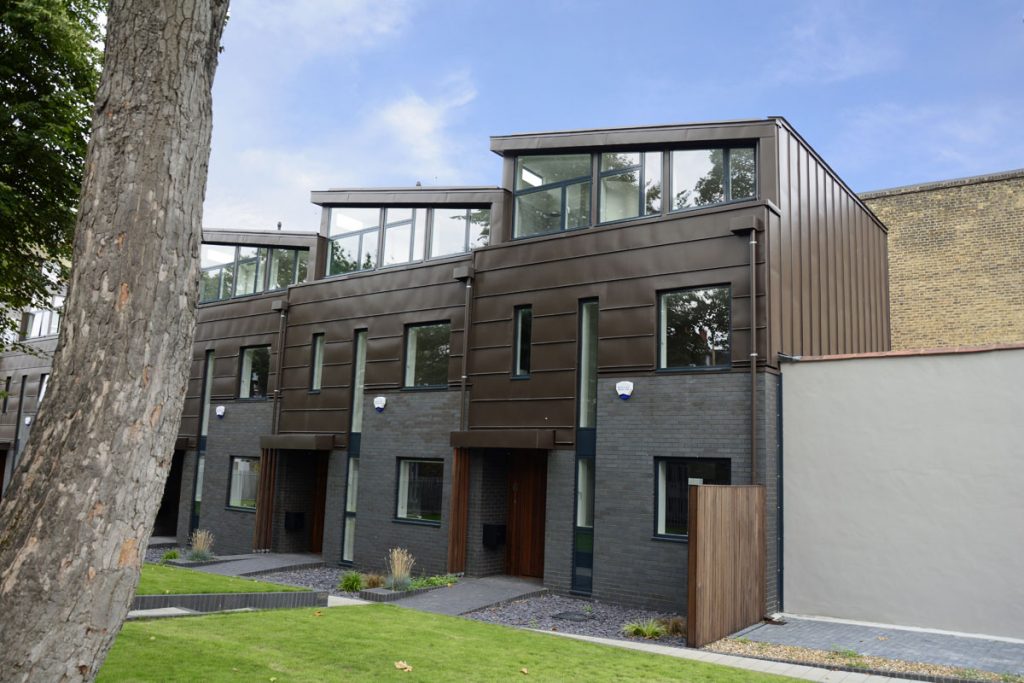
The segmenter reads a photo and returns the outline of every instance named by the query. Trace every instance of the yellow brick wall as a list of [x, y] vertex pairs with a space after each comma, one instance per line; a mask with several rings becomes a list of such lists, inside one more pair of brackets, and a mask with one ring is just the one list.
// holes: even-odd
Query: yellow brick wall
[[862, 198], [889, 229], [890, 305], [893, 350], [1018, 342], [1024, 342], [1024, 170], [1007, 173], [862, 194]]

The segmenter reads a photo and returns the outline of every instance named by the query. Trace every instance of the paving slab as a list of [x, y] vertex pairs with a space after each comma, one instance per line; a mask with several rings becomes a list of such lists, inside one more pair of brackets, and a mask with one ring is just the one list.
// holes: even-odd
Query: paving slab
[[305, 553], [255, 553], [249, 554], [223, 557], [219, 557], [217, 564], [202, 565], [189, 568], [208, 573], [229, 576], [257, 576], [261, 574], [300, 568], [322, 566], [323, 562], [320, 555]]
[[135, 610], [129, 610], [126, 618], [130, 620], [148, 618], [160, 618], [197, 615], [196, 611], [175, 607]]
[[503, 576], [476, 578], [462, 578], [455, 584], [396, 601], [393, 604], [403, 607], [441, 614], [457, 616], [497, 604], [536, 594], [544, 590], [541, 581]]
[[898, 628], [812, 619], [804, 619], [787, 616], [784, 624], [763, 624], [744, 631], [741, 636], [752, 641], [804, 647], [819, 650], [853, 650], [860, 654], [907, 661], [946, 665], [968, 669], [976, 669], [1003, 674], [1024, 675], [1024, 643]]
[[372, 604], [367, 601], [355, 598], [351, 598], [339, 596], [328, 596], [328, 600], [327, 607], [336, 607]]

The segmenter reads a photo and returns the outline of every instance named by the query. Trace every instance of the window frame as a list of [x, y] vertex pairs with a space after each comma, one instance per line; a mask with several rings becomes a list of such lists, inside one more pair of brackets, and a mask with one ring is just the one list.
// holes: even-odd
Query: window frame
[[[663, 189], [667, 183], [669, 190], [663, 193], [663, 210], [670, 214], [679, 214], [757, 200], [760, 192], [759, 175], [760, 168], [759, 163], [758, 143], [754, 141], [744, 142], [731, 141], [725, 144], [706, 145], [674, 148], [667, 150], [668, 183], [663, 182]], [[674, 197], [675, 185], [673, 155], [677, 152], [691, 152], [708, 151], [721, 150], [723, 154], [722, 189], [724, 200], [703, 205], [674, 208]], [[751, 149], [754, 157], [754, 191], [752, 196], [735, 199], [731, 197], [731, 185], [732, 181], [731, 166], [731, 152], [738, 149]], [[666, 197], [670, 200], [666, 206]]]
[[[201, 245], [200, 256], [200, 272], [198, 301], [200, 305], [235, 299], [261, 295], [269, 292], [282, 291], [301, 282], [299, 264], [302, 254], [306, 254], [307, 263], [306, 268], [308, 278], [308, 260], [309, 250], [305, 248], [282, 246], [229, 244], [214, 242], [205, 242]], [[275, 252], [288, 251], [292, 253], [291, 260], [293, 272], [293, 281], [284, 287], [278, 287], [276, 283], [271, 284], [270, 276], [275, 258]], [[202, 246], [215, 246], [231, 248], [233, 252], [232, 261], [202, 268]], [[240, 284], [239, 265], [243, 263], [254, 262], [256, 267], [254, 279], [254, 292], [237, 294]], [[218, 295], [214, 298], [203, 298], [203, 275], [217, 272], [216, 278]], [[240, 251], [243, 247], [256, 249], [256, 256], [240, 259]], [[230, 291], [226, 292], [224, 274], [229, 269], [231, 273]]]
[[727, 482], [723, 484], [710, 483], [706, 485], [732, 485], [732, 460], [728, 458], [712, 458], [688, 456], [654, 456], [653, 461], [653, 504], [653, 521], [652, 540], [687, 543], [689, 538], [688, 498], [689, 480], [689, 471], [686, 472], [687, 483], [684, 487], [685, 505], [687, 512], [686, 527], [688, 531], [684, 534], [676, 534], [661, 532], [662, 523], [661, 516], [662, 512], [661, 503], [661, 465], [668, 462], [697, 463], [705, 463], [717, 466], [724, 464]]
[[[656, 323], [655, 328], [655, 362], [656, 373], [716, 372], [728, 371], [732, 369], [734, 331], [733, 326], [733, 299], [731, 282], [661, 290], [656, 291], [655, 306]], [[727, 336], [729, 343], [729, 362], [720, 364], [700, 366], [668, 366], [666, 353], [666, 365], [662, 365], [662, 356], [665, 345], [663, 341], [665, 322], [662, 313], [663, 309], [662, 302], [665, 296], [678, 293], [709, 289], [727, 289], [729, 302], [728, 315], [728, 329]]]
[[253, 506], [238, 505], [232, 504], [234, 484], [234, 465], [236, 461], [244, 460], [261, 464], [262, 460], [261, 456], [248, 456], [230, 455], [228, 466], [228, 479], [227, 496], [225, 507], [227, 510], [255, 513], [258, 504], [259, 482], [259, 474], [257, 473], [255, 486], [256, 492], [256, 496], [253, 500]]
[[413, 329], [437, 326], [446, 326], [448, 330], [448, 351], [447, 355], [450, 364], [451, 350], [451, 320], [441, 320], [418, 323], [412, 323], [405, 326], [403, 337], [403, 390], [416, 391], [447, 390], [449, 385], [448, 374], [449, 367], [446, 371], [443, 383], [437, 384], [426, 384], [418, 385], [410, 382], [410, 369], [413, 383], [415, 380], [415, 365], [410, 367], [410, 361], [415, 355], [410, 353], [410, 333]]
[[[514, 306], [513, 321], [513, 363], [511, 375], [513, 379], [529, 379], [531, 375], [532, 349], [532, 337], [533, 321], [532, 304]], [[528, 316], [530, 321], [525, 348], [523, 344], [523, 317]], [[524, 348], [526, 352], [525, 370], [523, 366], [523, 354]]]
[[310, 366], [309, 393], [314, 394], [320, 394], [322, 386], [326, 338], [323, 332], [313, 333], [311, 340], [310, 353]]
[[[512, 226], [512, 240], [529, 239], [590, 228], [594, 226], [595, 174], [595, 152], [590, 151], [577, 153], [519, 154], [512, 159], [513, 166], [512, 201], [513, 207]], [[524, 189], [515, 189], [520, 167], [520, 160], [527, 157], [542, 157], [545, 156], [588, 156], [590, 169], [587, 175], [575, 177]], [[519, 197], [558, 189], [560, 194], [560, 213], [558, 229], [524, 235], [517, 235], [519, 211]], [[585, 224], [567, 228], [567, 217], [568, 187], [582, 184], [590, 183], [589, 202], [589, 210]]]
[[11, 386], [13, 379], [12, 375], [6, 376], [5, 386], [2, 399], [2, 409], [0, 409], [0, 414], [6, 414], [8, 410]]
[[[394, 522], [434, 527], [440, 527], [444, 518], [444, 470], [445, 460], [441, 458], [409, 457], [397, 457], [396, 464]], [[402, 506], [402, 490], [403, 464], [420, 463], [439, 464], [441, 468], [441, 498], [438, 511], [438, 520], [429, 519], [401, 516]], [[406, 515], [408, 514], [408, 500], [405, 501]], [[405, 488], [408, 495], [408, 483]]]
[[[249, 401], [266, 401], [270, 396], [269, 378], [271, 373], [270, 361], [273, 355], [271, 344], [263, 344], [240, 347], [236, 391], [236, 400]], [[268, 352], [267, 383], [263, 396], [252, 397], [251, 392], [251, 375], [250, 380], [249, 396], [242, 396], [243, 372], [245, 365], [245, 352], [252, 350], [266, 348]]]
[[[598, 168], [594, 194], [597, 214], [596, 226], [611, 225], [665, 215], [665, 159], [675, 150], [653, 149], [631, 149], [629, 150], [604, 150], [596, 153]], [[638, 214], [634, 216], [607, 220], [602, 219], [601, 203], [604, 197], [603, 182], [606, 178], [611, 178], [632, 171], [636, 171], [639, 179], [638, 204]], [[648, 169], [654, 166], [646, 164], [646, 157], [650, 154], [658, 154], [657, 173], [661, 181], [662, 188], [661, 207], [656, 211], [646, 212], [646, 184], [648, 180]], [[602, 171], [601, 167], [602, 155], [615, 153], [630, 154], [637, 154], [641, 158], [639, 163], [625, 168]]]

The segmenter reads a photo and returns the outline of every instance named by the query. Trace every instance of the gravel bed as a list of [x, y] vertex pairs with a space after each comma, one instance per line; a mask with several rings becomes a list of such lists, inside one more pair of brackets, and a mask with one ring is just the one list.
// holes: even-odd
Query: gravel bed
[[[145, 555], [145, 561], [151, 563], [159, 563], [165, 553], [176, 548], [147, 548]], [[177, 548], [180, 557], [184, 557], [185, 553], [183, 549]]]
[[331, 595], [335, 596], [355, 598], [357, 594], [339, 590], [338, 585], [343, 574], [350, 570], [346, 568], [332, 567], [318, 567], [284, 571], [262, 574], [252, 577], [258, 580], [308, 588], [318, 591], [326, 591]]
[[[469, 618], [490, 623], [523, 628], [528, 628], [626, 640], [637, 640], [626, 636], [622, 632], [622, 626], [627, 623], [676, 616], [656, 611], [634, 608], [601, 602], [551, 594], [545, 594], [540, 596], [518, 600], [502, 606], [487, 608], [465, 615]], [[680, 636], [667, 636], [652, 642], [666, 645], [685, 646], [684, 638]], [[575, 613], [585, 617], [581, 622], [554, 616], [565, 612]]]
[[965, 669], [951, 666], [912, 662], [859, 654], [848, 650], [828, 651], [811, 649], [802, 647], [752, 641], [741, 638], [726, 638], [707, 645], [704, 649], [718, 653], [785, 661], [826, 668], [839, 667], [877, 671], [896, 674], [913, 674], [944, 679], [994, 681], [1009, 683], [1024, 683], [1024, 677], [1003, 675], [972, 669]]

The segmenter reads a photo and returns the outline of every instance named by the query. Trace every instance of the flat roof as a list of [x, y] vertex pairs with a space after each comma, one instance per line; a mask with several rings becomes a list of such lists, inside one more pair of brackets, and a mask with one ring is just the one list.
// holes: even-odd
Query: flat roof
[[500, 200], [506, 191], [499, 187], [430, 187], [337, 189], [322, 191], [312, 191], [311, 202], [318, 205], [346, 204], [353, 205], [400, 205], [491, 204]]
[[858, 194], [864, 200], [897, 195], [931, 191], [962, 186], [995, 182], [1019, 178], [1024, 178], [1024, 169], [1016, 169], [1007, 171], [915, 184], [865, 192]]
[[317, 232], [274, 230], [222, 230], [204, 229], [202, 236], [203, 243], [218, 244], [239, 244], [252, 245], [310, 247], [314, 245], [318, 236]]

